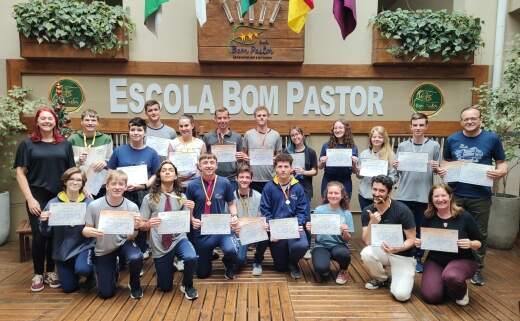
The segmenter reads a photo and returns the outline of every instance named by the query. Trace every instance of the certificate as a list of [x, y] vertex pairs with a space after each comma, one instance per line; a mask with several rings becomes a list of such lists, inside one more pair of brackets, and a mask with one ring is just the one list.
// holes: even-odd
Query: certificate
[[388, 173], [388, 161], [386, 160], [372, 159], [362, 159], [361, 161], [360, 176], [369, 177], [374, 177], [380, 175], [387, 175]]
[[217, 235], [222, 234], [226, 235], [231, 233], [230, 225], [231, 219], [231, 214], [202, 214], [201, 219], [201, 235]]
[[169, 158], [175, 166], [179, 172], [196, 172], [197, 168], [198, 157], [197, 153], [193, 152], [173, 152], [169, 154]]
[[106, 161], [107, 157], [107, 149], [108, 145], [102, 145], [95, 147], [87, 147], [73, 146], [73, 151], [75, 158], [79, 158], [82, 153], [87, 153], [87, 157], [83, 165], [87, 167], [91, 165], [102, 161]]
[[352, 165], [352, 149], [326, 149], [326, 153], [327, 159], [326, 166], [329, 167], [351, 167]]
[[84, 225], [85, 223], [86, 203], [82, 202], [83, 203], [68, 202], [70, 203], [54, 203], [50, 204], [50, 214], [48, 222], [49, 226], [65, 226]]
[[296, 216], [291, 218], [277, 219], [273, 219], [269, 221], [270, 232], [271, 234], [271, 239], [281, 240], [282, 239], [291, 239], [300, 238], [298, 223]]
[[341, 220], [340, 215], [336, 214], [311, 214], [311, 233], [314, 234], [337, 235], [341, 235], [340, 226]]
[[161, 220], [161, 222], [157, 228], [157, 234], [167, 234], [186, 233], [190, 232], [190, 211], [169, 211], [167, 212], [159, 212], [158, 216]]
[[128, 177], [128, 180], [127, 185], [137, 185], [146, 184], [148, 181], [148, 177], [147, 166], [143, 164], [144, 165], [128, 166], [122, 167], [118, 167], [117, 170], [120, 170], [126, 173]]
[[251, 166], [273, 166], [273, 160], [274, 150], [272, 149], [251, 149], [247, 152], [249, 153], [250, 163]]
[[93, 195], [97, 195], [99, 192], [103, 184], [105, 184], [108, 173], [109, 172], [105, 169], [104, 169], [99, 172], [94, 172], [93, 170], [89, 170], [87, 177], [88, 177], [85, 186], [86, 191]]
[[244, 245], [255, 243], [262, 241], [268, 240], [268, 236], [264, 226], [264, 222], [261, 220], [255, 220], [257, 221], [250, 220], [245, 224], [241, 226], [239, 235], [241, 244]]
[[429, 228], [421, 227], [421, 249], [438, 251], [447, 252], [458, 253], [458, 247], [457, 243], [458, 239], [458, 230], [449, 229]]
[[428, 153], [418, 152], [398, 152], [398, 160], [399, 164], [397, 169], [400, 171], [421, 172], [427, 172], [428, 169], [429, 155]]
[[105, 234], [116, 234], [129, 235], [134, 233], [134, 213], [126, 211], [122, 211], [102, 210], [100, 214], [98, 226], [98, 230], [102, 231]]
[[168, 156], [168, 152], [171, 140], [165, 138], [153, 136], [146, 136], [146, 141], [145, 141], [147, 146], [150, 147], [156, 151], [159, 155], [164, 157]]
[[234, 144], [217, 144], [211, 146], [211, 152], [216, 155], [218, 163], [225, 162], [236, 162], [236, 145]]
[[298, 168], [305, 169], [305, 153], [293, 153], [289, 155], [293, 158], [292, 168]]
[[495, 169], [490, 165], [481, 164], [473, 163], [466, 163], [461, 167], [460, 174], [459, 182], [476, 185], [491, 187], [493, 186], [493, 180], [487, 176], [487, 171]]
[[402, 225], [400, 224], [371, 224], [371, 246], [380, 246], [384, 242], [391, 247], [400, 247], [404, 245]]

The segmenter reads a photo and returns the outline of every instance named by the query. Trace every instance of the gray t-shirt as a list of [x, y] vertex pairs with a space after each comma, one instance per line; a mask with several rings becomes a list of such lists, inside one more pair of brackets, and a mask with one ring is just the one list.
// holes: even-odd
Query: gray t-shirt
[[[218, 135], [215, 130], [207, 133], [203, 136], [203, 140], [206, 146], [208, 152], [211, 152], [211, 146], [220, 144], [231, 145], [236, 145], [236, 151], [238, 152], [243, 150], [243, 144], [242, 137], [237, 133], [231, 130], [226, 134], [224, 135], [222, 140]], [[216, 174], [220, 176], [224, 176], [230, 180], [236, 180], [237, 170], [237, 162], [218, 162]]]
[[[276, 130], [271, 129], [270, 128], [266, 134], [262, 134], [257, 131], [256, 128], [254, 128], [247, 131], [244, 135], [244, 147], [247, 148], [248, 152], [252, 149], [274, 149], [274, 154], [279, 154], [282, 150], [282, 142], [281, 138], [279, 134]], [[253, 174], [253, 182], [265, 182], [269, 181], [273, 178], [274, 174], [274, 170], [273, 165], [261, 165], [256, 166], [251, 166]]]
[[[158, 233], [156, 228], [152, 228], [150, 231], [151, 240], [152, 258], [159, 258], [170, 252], [178, 243], [181, 239], [187, 238], [185, 233], [173, 234], [172, 243], [168, 249], [164, 248], [162, 244], [162, 235]], [[161, 193], [159, 203], [154, 203], [149, 194], [145, 196], [142, 203], [140, 212], [143, 219], [147, 220], [153, 217], [157, 217], [158, 213], [165, 211], [166, 195]], [[175, 211], [186, 210], [186, 208], [180, 204], [179, 199], [170, 197], [171, 211]], [[185, 198], [184, 193], [183, 196]]]
[[[118, 211], [139, 212], [138, 206], [134, 203], [125, 198], [124, 198], [122, 203], [116, 207], [109, 205], [106, 200], [106, 196], [91, 202], [87, 207], [85, 219], [86, 225], [92, 226], [98, 228], [100, 212], [104, 210]], [[95, 256], [101, 256], [109, 254], [113, 252], [127, 240], [127, 235], [109, 235], [107, 234], [102, 237], [96, 238], [95, 251]]]
[[146, 132], [146, 136], [151, 136], [169, 139], [173, 139], [177, 137], [177, 135], [176, 131], [172, 128], [164, 124], [159, 128], [154, 128], [147, 126]]
[[[399, 171], [398, 174], [399, 180], [396, 199], [402, 201], [412, 201], [424, 203], [428, 203], [428, 195], [433, 183], [433, 172], [431, 166], [428, 166], [428, 172], [405, 172]], [[428, 153], [429, 160], [439, 161], [440, 155], [440, 147], [438, 143], [432, 139], [428, 139], [422, 144], [415, 144], [410, 140], [399, 143], [397, 152], [419, 152]]]
[[236, 198], [237, 212], [239, 218], [246, 217], [257, 217], [261, 216], [259, 209], [261, 197], [261, 195], [258, 191], [251, 189], [250, 194], [247, 198], [243, 198], [238, 195], [238, 191], [233, 192]]
[[[367, 177], [357, 176], [360, 177], [359, 190], [359, 194], [363, 197], [367, 199], [373, 199], [372, 193], [372, 189], [371, 182], [372, 177]], [[379, 159], [378, 154], [373, 152], [369, 149], [364, 149], [359, 156], [359, 161], [358, 166], [362, 166], [363, 160], [366, 159]], [[391, 161], [389, 161], [387, 174], [395, 183], [397, 180], [397, 172], [393, 166]]]

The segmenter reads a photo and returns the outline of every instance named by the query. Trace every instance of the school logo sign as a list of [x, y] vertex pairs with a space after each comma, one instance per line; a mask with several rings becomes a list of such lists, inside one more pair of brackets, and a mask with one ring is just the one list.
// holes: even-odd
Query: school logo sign
[[81, 85], [77, 81], [70, 79], [60, 79], [52, 84], [49, 91], [49, 100], [53, 101], [59, 96], [63, 97], [61, 99], [66, 110], [69, 113], [79, 110], [85, 101], [85, 97], [83, 89]]
[[436, 114], [441, 111], [442, 107], [444, 104], [444, 98], [441, 89], [437, 86], [431, 83], [423, 83], [415, 88], [411, 96], [410, 101], [410, 105], [415, 112], [419, 112], [431, 116]]

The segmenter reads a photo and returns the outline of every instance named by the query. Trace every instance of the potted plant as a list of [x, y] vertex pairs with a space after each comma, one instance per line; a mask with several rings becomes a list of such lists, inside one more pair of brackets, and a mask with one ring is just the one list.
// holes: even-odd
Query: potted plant
[[451, 64], [468, 65], [473, 63], [474, 52], [484, 44], [481, 38], [481, 26], [483, 22], [479, 18], [470, 16], [457, 12], [449, 13], [445, 10], [436, 11], [428, 10], [417, 10], [413, 11], [398, 9], [394, 11], [384, 10], [370, 20], [373, 25], [373, 39], [372, 60], [373, 64]]
[[479, 97], [478, 107], [481, 112], [483, 127], [497, 133], [501, 139], [504, 147], [508, 164], [508, 173], [499, 183], [494, 185], [492, 205], [488, 229], [488, 244], [493, 247], [501, 249], [508, 249], [512, 248], [519, 230], [520, 208], [520, 200], [519, 195], [506, 194], [509, 172], [520, 164], [519, 152], [520, 140], [520, 36], [517, 36], [513, 43], [510, 57], [505, 64], [503, 82], [499, 88], [493, 89], [487, 83], [474, 89]]
[[20, 3], [13, 6], [13, 13], [20, 36], [20, 55], [27, 59], [91, 59], [128, 61], [128, 40], [130, 35], [135, 29], [135, 25], [131, 22], [128, 12], [120, 6], [112, 6], [100, 1], [96, 1], [89, 3], [77, 1], [43, 0], [31, 0], [24, 3]]
[[[14, 155], [14, 150], [18, 142], [18, 135], [26, 131], [26, 127], [21, 120], [20, 116], [25, 113], [31, 113], [39, 106], [46, 103], [44, 99], [40, 99], [33, 101], [28, 100], [27, 98], [31, 91], [30, 89], [16, 87], [8, 92], [8, 96], [0, 96], [0, 148], [4, 156], [0, 164], [0, 190], [6, 190], [12, 181], [13, 177], [12, 163]], [[10, 227], [10, 200], [8, 191], [5, 191], [0, 194], [0, 245], [4, 243], [8, 238]]]

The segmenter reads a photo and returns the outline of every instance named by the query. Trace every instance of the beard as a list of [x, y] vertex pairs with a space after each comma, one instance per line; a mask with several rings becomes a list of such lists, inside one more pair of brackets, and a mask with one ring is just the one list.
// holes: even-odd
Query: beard
[[384, 197], [373, 197], [373, 200], [375, 204], [381, 204], [385, 202], [388, 198], [388, 196]]

